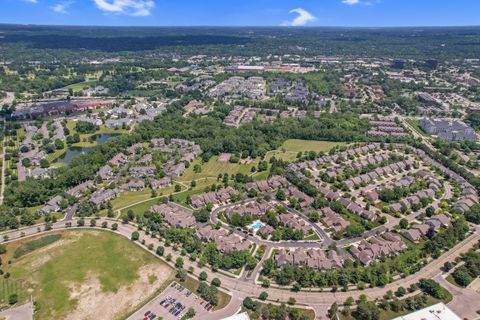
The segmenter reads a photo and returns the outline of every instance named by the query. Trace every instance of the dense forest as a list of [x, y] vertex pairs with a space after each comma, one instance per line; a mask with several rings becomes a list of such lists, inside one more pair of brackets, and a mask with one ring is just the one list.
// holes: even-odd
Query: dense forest
[[266, 123], [254, 122], [238, 128], [229, 127], [222, 123], [222, 118], [226, 113], [218, 112], [209, 117], [182, 117], [183, 101], [177, 101], [170, 106], [166, 112], [159, 116], [153, 121], [144, 121], [130, 134], [119, 138], [114, 141], [98, 146], [95, 151], [88, 154], [75, 157], [69, 166], [57, 169], [52, 179], [39, 180], [29, 179], [23, 182], [12, 182], [5, 191], [5, 203], [11, 206], [28, 207], [44, 203], [52, 196], [78, 184], [94, 177], [99, 168], [117, 153], [124, 150], [135, 143], [148, 141], [154, 138], [181, 138], [194, 141], [201, 146], [203, 152], [202, 156], [204, 160], [208, 160], [211, 156], [224, 152], [234, 153], [244, 157], [263, 157], [267, 151], [278, 148], [285, 140], [293, 138], [299, 139], [341, 141], [367, 141], [366, 132], [369, 128], [368, 122], [362, 121], [357, 115], [349, 114], [326, 115], [319, 119], [308, 118], [301, 120], [293, 119], [272, 123]]
[[51, 59], [55, 58], [52, 50], [56, 50], [56, 59], [77, 57], [81, 58], [98, 56], [98, 52], [110, 53], [115, 56], [133, 56], [129, 52], [136, 52], [135, 57], [140, 58], [149, 56], [153, 53], [160, 53], [174, 50], [179, 54], [229, 54], [249, 56], [264, 54], [293, 54], [326, 55], [403, 58], [434, 58], [439, 59], [478, 58], [480, 50], [480, 29], [476, 27], [436, 28], [318, 28], [242, 27], [165, 28], [127, 27], [122, 28], [108, 27], [61, 27], [39, 26], [0, 25], [0, 31], [5, 35], [0, 40], [0, 53], [7, 59], [15, 59], [19, 57], [18, 52], [23, 54], [19, 56]]

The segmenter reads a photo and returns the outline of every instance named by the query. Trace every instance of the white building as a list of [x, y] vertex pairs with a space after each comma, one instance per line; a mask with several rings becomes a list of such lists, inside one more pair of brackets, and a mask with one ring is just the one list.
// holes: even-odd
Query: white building
[[246, 312], [238, 314], [236, 314], [230, 317], [224, 318], [221, 320], [250, 320], [250, 318]]
[[443, 303], [439, 303], [429, 307], [419, 310], [410, 314], [398, 317], [392, 320], [463, 320], [457, 315]]

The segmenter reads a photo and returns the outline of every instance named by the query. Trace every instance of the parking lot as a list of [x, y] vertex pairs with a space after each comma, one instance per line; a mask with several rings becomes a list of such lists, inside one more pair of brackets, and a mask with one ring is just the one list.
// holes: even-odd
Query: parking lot
[[185, 288], [180, 284], [176, 282], [172, 282], [163, 292], [130, 317], [129, 320], [153, 320], [161, 318], [166, 320], [181, 319], [187, 312], [189, 308], [193, 308], [195, 311], [195, 317], [192, 319], [208, 319], [208, 314], [214, 310], [212, 306], [196, 294]]

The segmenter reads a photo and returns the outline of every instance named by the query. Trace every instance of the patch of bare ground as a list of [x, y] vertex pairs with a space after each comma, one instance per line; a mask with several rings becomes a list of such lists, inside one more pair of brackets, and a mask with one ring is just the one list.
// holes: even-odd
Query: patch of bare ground
[[116, 292], [104, 292], [101, 287], [101, 284], [97, 276], [93, 274], [89, 275], [85, 282], [80, 285], [74, 284], [70, 285], [70, 298], [76, 301], [77, 305], [75, 309], [68, 315], [68, 319], [73, 320], [108, 319], [118, 319], [122, 316], [134, 310], [153, 294], [172, 275], [172, 271], [168, 266], [155, 264], [144, 266], [139, 269], [139, 277], [134, 283], [127, 287], [122, 287]]

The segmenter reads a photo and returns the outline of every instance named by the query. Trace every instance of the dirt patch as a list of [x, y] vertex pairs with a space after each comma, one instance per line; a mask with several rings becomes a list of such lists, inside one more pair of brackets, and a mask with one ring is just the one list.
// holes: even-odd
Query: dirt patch
[[120, 288], [116, 293], [110, 292], [103, 292], [99, 281], [97, 275], [90, 275], [82, 285], [70, 284], [70, 298], [77, 302], [77, 307], [67, 317], [72, 320], [105, 319], [116, 319], [130, 311], [132, 311], [154, 293], [171, 275], [172, 271], [166, 266], [159, 265], [155, 264], [142, 267], [139, 270], [140, 277], [130, 286]]

